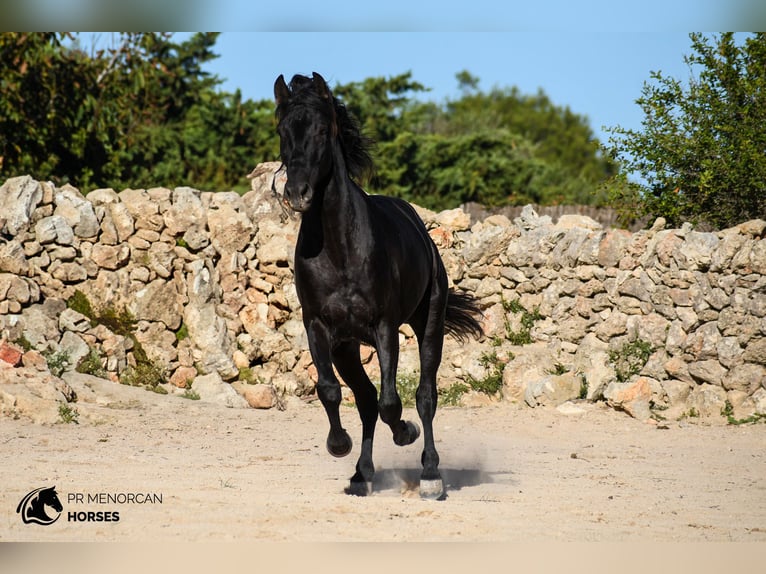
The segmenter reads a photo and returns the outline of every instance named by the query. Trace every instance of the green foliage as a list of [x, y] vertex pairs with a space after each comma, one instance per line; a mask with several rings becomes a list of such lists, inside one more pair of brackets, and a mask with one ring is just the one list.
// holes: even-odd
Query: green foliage
[[78, 363], [75, 370], [80, 373], [84, 373], [103, 378], [107, 378], [107, 372], [103, 366], [101, 357], [96, 349], [91, 348], [86, 356], [83, 357]]
[[181, 397], [184, 398], [191, 400], [200, 400], [200, 395], [195, 391], [191, 389], [186, 389], [182, 395], [181, 393]]
[[25, 353], [33, 349], [32, 343], [22, 334], [22, 335], [12, 342], [22, 348]]
[[[220, 79], [205, 72], [205, 64], [215, 58], [216, 33], [196, 33], [184, 42], [174, 42], [172, 34], [142, 32], [113, 35], [111, 46], [83, 51], [79, 34], [7, 33], [0, 36], [0, 84], [4, 89], [0, 107], [0, 179], [25, 173], [60, 185], [69, 182], [84, 191], [97, 187], [113, 188], [190, 185], [199, 189], [246, 191], [249, 187], [245, 174], [257, 163], [279, 157], [272, 100], [244, 100], [240, 92], [220, 92]], [[429, 90], [411, 77], [410, 72], [388, 77], [373, 77], [332, 88], [359, 121], [364, 133], [378, 142], [377, 177], [369, 183], [369, 191], [399, 196], [433, 209], [452, 208], [470, 200], [493, 205], [536, 203], [604, 203], [597, 185], [616, 173], [616, 163], [602, 155], [585, 118], [551, 102], [543, 92], [527, 96], [514, 87], [481, 92], [478, 78], [464, 70], [456, 75], [461, 98], [439, 104], [418, 99]]]
[[460, 400], [463, 395], [470, 390], [470, 387], [464, 383], [460, 382], [456, 382], [446, 389], [438, 389], [438, 404], [441, 406], [457, 406], [460, 404]]
[[54, 376], [59, 377], [66, 371], [68, 370], [71, 365], [71, 359], [69, 353], [64, 350], [55, 351], [48, 349], [42, 352], [42, 354], [46, 360], [49, 370]]
[[265, 381], [260, 377], [255, 375], [251, 367], [241, 367], [239, 369], [238, 380], [244, 382], [248, 384], [261, 384]]
[[398, 393], [402, 402], [402, 407], [416, 407], [416, 394], [419, 383], [419, 375], [412, 373], [403, 373], [397, 375], [396, 385]]
[[[103, 325], [116, 334], [132, 340], [132, 354], [136, 364], [125, 369], [120, 375], [120, 382], [132, 386], [144, 386], [161, 394], [166, 394], [165, 390], [157, 385], [166, 382], [165, 369], [157, 364], [148, 357], [143, 347], [135, 335], [137, 320], [128, 309], [108, 305], [95, 310], [86, 295], [78, 290], [67, 300], [67, 306], [90, 318], [92, 326]], [[91, 350], [89, 354], [78, 364], [78, 372], [86, 372], [99, 376], [104, 376], [105, 372], [101, 365], [101, 359], [95, 350]], [[176, 335], [179, 341], [184, 337], [185, 325], [182, 325]]]
[[521, 314], [520, 322], [521, 328], [517, 332], [506, 314], [505, 323], [506, 339], [514, 345], [520, 345], [529, 344], [533, 342], [531, 334], [531, 330], [535, 323], [543, 318], [536, 306], [531, 312], [521, 305], [518, 299], [511, 301], [503, 299], [502, 304], [503, 308], [506, 313]]
[[556, 362], [551, 368], [545, 369], [545, 373], [553, 375], [561, 375], [569, 372], [569, 369], [564, 365], [558, 362]]
[[240, 93], [222, 93], [214, 90], [221, 81], [205, 72], [202, 65], [216, 57], [212, 50], [218, 33], [198, 33], [182, 43], [174, 43], [170, 34], [150, 33], [122, 33], [109, 48], [94, 49], [90, 55], [80, 48], [80, 37], [72, 34], [36, 33], [7, 33], [0, 36], [0, 82], [4, 88], [0, 106], [0, 178], [25, 173], [60, 184], [69, 182], [82, 189], [97, 187], [121, 187], [193, 185], [203, 189], [248, 189], [245, 174], [254, 161], [273, 159], [277, 154], [277, 140], [273, 128], [273, 103], [243, 101]]
[[578, 395], [578, 399], [583, 400], [587, 398], [589, 387], [587, 379], [585, 373], [578, 373], [580, 380], [580, 387]]
[[78, 417], [79, 419], [79, 412], [75, 409], [66, 404], [60, 404], [58, 410], [61, 421], [66, 424], [74, 423], [75, 424], [79, 424]]
[[699, 74], [690, 78], [687, 86], [679, 79], [667, 77], [654, 71], [636, 101], [644, 113], [641, 131], [616, 127], [611, 129], [610, 154], [621, 162], [626, 172], [637, 174], [644, 180], [643, 184], [628, 183], [624, 175], [614, 180], [608, 189], [612, 202], [622, 212], [623, 220], [628, 219], [628, 210], [633, 210], [633, 217], [648, 217], [650, 223], [658, 216], [664, 216], [670, 225], [677, 226], [686, 221], [722, 228], [764, 216], [766, 205], [766, 108], [766, 33], [756, 33], [746, 38], [743, 45], [737, 45], [731, 32], [709, 38], [697, 33], [689, 35], [694, 53], [684, 58], [691, 71]]
[[625, 343], [619, 350], [610, 350], [608, 356], [609, 360], [614, 366], [618, 382], [626, 382], [633, 376], [640, 373], [641, 369], [645, 366], [654, 349], [650, 343], [637, 338], [635, 341]]
[[[128, 366], [120, 375], [120, 383], [131, 386], [141, 386], [153, 390], [157, 389], [158, 385], [165, 382], [165, 376], [164, 369], [149, 360], [137, 362], [136, 366]], [[162, 391], [157, 391], [163, 394], [164, 388]]]
[[180, 342], [181, 341], [189, 337], [188, 328], [188, 326], [184, 323], [182, 323], [182, 324], [176, 332], [175, 331], [176, 340]]
[[96, 315], [89, 300], [83, 292], [79, 290], [75, 290], [73, 294], [66, 302], [67, 308], [71, 309], [87, 317], [92, 320], [96, 319]]
[[469, 375], [467, 382], [473, 390], [492, 396], [500, 392], [503, 386], [502, 375], [504, 363], [499, 358], [496, 352], [483, 353], [479, 361], [487, 371], [486, 376], [481, 379], [477, 379]]
[[748, 417], [741, 419], [734, 418], [734, 407], [728, 399], [725, 401], [725, 405], [721, 410], [721, 415], [726, 418], [729, 425], [735, 425], [754, 424], [760, 422], [766, 422], [766, 415], [764, 414], [756, 413]]

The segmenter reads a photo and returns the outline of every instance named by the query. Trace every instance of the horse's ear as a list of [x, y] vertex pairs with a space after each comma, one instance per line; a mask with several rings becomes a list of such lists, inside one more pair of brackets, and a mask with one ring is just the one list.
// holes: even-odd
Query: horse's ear
[[324, 79], [319, 73], [313, 72], [312, 75], [315, 87], [317, 92], [319, 96], [325, 99], [331, 99], [331, 94], [329, 89]]
[[282, 74], [281, 73], [275, 82], [274, 87], [274, 91], [275, 99], [278, 106], [286, 102], [290, 97], [290, 93], [287, 85]]

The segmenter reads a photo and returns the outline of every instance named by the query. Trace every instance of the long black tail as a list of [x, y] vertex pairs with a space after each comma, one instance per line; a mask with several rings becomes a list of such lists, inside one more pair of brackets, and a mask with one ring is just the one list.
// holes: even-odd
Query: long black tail
[[448, 297], [445, 322], [445, 333], [451, 335], [460, 342], [465, 342], [469, 335], [477, 339], [483, 335], [483, 330], [478, 319], [482, 314], [475, 298], [471, 295], [465, 292], [459, 292], [454, 290], [450, 290]]

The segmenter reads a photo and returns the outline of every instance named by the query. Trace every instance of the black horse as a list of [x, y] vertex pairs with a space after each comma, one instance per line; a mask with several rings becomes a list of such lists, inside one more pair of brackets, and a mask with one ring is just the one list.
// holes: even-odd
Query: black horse
[[[445, 331], [462, 341], [467, 335], [481, 336], [478, 307], [469, 295], [449, 290], [447, 274], [437, 249], [419, 216], [407, 202], [396, 198], [366, 194], [354, 180], [373, 168], [367, 139], [362, 136], [355, 120], [331, 93], [323, 78], [314, 72], [313, 77], [293, 76], [289, 88], [281, 74], [274, 84], [281, 160], [286, 171], [285, 200], [293, 210], [303, 213], [295, 254], [295, 281], [312, 358], [318, 372], [317, 393], [330, 421], [327, 449], [335, 457], [348, 455], [353, 441], [341, 425], [339, 410], [341, 392], [333, 364], [354, 395], [362, 423], [362, 450], [346, 493], [365, 496], [371, 492], [374, 469], [372, 457], [374, 431], [378, 415], [391, 428], [396, 445], [412, 444], [421, 433], [417, 424], [402, 420], [402, 404], [396, 388], [396, 373], [399, 353], [398, 328], [408, 322], [418, 338], [421, 374], [415, 402], [424, 430], [420, 495], [425, 498], [442, 498], [444, 494], [432, 424], [437, 404], [436, 377], [442, 354]], [[376, 347], [381, 373], [380, 397], [361, 365], [359, 350], [362, 342]]]

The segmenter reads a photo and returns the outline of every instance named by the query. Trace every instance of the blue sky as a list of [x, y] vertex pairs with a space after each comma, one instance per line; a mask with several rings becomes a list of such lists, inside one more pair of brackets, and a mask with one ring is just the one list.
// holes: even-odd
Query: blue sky
[[223, 32], [213, 49], [220, 56], [205, 68], [224, 80], [221, 89], [231, 91], [239, 88], [246, 99], [272, 99], [274, 79], [281, 73], [288, 79], [295, 73], [309, 74], [317, 70], [331, 85], [359, 81], [371, 76], [391, 76], [411, 71], [413, 79], [432, 89], [421, 98], [439, 102], [460, 97], [455, 74], [464, 69], [480, 79], [479, 89], [518, 86], [523, 93], [535, 93], [540, 87], [556, 104], [588, 117], [595, 136], [605, 143], [608, 136], [601, 127], [618, 125], [639, 129], [643, 115], [635, 101], [653, 70], [683, 80], [689, 79], [690, 71], [683, 58], [691, 52], [689, 34], [683, 31], [633, 32], [520, 31], [514, 32], [480, 33], [473, 32], [349, 33], [334, 32], [312, 33]]

